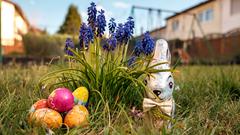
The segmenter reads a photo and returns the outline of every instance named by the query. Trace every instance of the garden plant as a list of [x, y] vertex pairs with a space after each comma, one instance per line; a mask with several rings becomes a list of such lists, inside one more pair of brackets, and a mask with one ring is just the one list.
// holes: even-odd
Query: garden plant
[[[140, 109], [144, 94], [147, 89], [143, 81], [146, 76], [152, 73], [170, 71], [170, 69], [156, 69], [153, 67], [166, 63], [164, 62], [150, 65], [153, 56], [152, 54], [155, 42], [147, 31], [139, 42], [138, 41], [131, 56], [127, 56], [129, 39], [131, 39], [134, 31], [134, 22], [132, 17], [128, 17], [125, 23], [116, 24], [114, 19], [112, 17], [108, 23], [109, 33], [108, 37], [105, 37], [104, 32], [107, 25], [104, 14], [104, 10], [97, 11], [95, 3], [92, 3], [88, 9], [88, 24], [82, 23], [79, 33], [79, 48], [75, 49], [73, 41], [69, 38], [66, 39], [66, 44], [65, 49], [68, 66], [47, 74], [40, 80], [39, 87], [51, 91], [59, 87], [64, 87], [70, 89], [72, 91], [81, 86], [85, 87], [89, 90], [90, 96], [88, 103], [88, 107], [90, 111], [90, 121], [103, 121], [98, 124], [93, 123], [95, 129], [102, 126], [107, 125], [111, 126], [112, 118], [125, 114], [127, 116], [129, 111], [128, 109], [135, 106]], [[108, 121], [104, 121], [100, 120], [108, 118]], [[108, 132], [112, 132], [110, 128]]]

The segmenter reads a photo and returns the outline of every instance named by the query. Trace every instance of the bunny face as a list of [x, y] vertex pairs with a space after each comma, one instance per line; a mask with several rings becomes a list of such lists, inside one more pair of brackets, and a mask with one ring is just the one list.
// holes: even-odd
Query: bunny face
[[150, 98], [154, 98], [156, 97], [151, 94], [154, 94], [162, 100], [167, 100], [172, 97], [172, 95], [174, 87], [174, 80], [172, 76], [171, 72], [162, 72], [154, 74], [153, 74], [146, 79], [146, 83], [147, 87], [153, 92], [149, 92], [147, 93]]
[[[174, 87], [174, 80], [172, 75], [170, 71], [168, 72], [161, 72], [153, 74], [152, 73], [150, 77], [149, 75], [145, 81], [145, 82], [147, 86], [152, 92], [147, 92], [148, 96], [149, 97], [154, 99], [154, 98], [158, 97], [162, 100], [166, 100], [172, 97], [172, 95]], [[158, 70], [165, 69], [170, 69], [171, 58], [170, 53], [168, 46], [168, 44], [165, 40], [161, 39], [156, 42], [156, 44], [153, 59], [151, 63], [151, 65], [153, 65], [162, 62], [167, 62], [165, 63], [155, 67], [155, 69], [160, 69]], [[155, 94], [156, 96], [152, 95]]]

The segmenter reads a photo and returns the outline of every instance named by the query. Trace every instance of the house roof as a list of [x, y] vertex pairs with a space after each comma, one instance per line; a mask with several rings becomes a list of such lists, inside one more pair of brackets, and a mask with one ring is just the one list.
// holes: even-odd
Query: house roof
[[205, 1], [204, 1], [198, 4], [188, 8], [180, 12], [166, 18], [166, 20], [168, 20], [172, 18], [187, 12], [195, 8], [197, 8], [204, 5], [214, 1], [216, 0], [207, 0]]
[[2, 0], [2, 1], [12, 4], [18, 12], [23, 19], [26, 23], [29, 27], [30, 25], [30, 24], [28, 20], [22, 10], [20, 6], [17, 4], [9, 0]]
[[167, 26], [162, 26], [164, 27], [157, 28], [149, 32], [152, 33], [157, 32], [165, 29], [166, 27]]

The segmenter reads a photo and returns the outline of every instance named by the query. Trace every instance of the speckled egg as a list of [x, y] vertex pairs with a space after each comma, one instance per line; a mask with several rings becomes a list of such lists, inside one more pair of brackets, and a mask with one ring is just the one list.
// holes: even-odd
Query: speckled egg
[[74, 127], [82, 126], [86, 126], [88, 125], [88, 121], [89, 113], [86, 107], [82, 105], [75, 105], [72, 110], [70, 110], [67, 114], [64, 119], [64, 123], [69, 127], [71, 128]]
[[57, 128], [61, 127], [63, 121], [62, 117], [57, 111], [47, 108], [41, 108], [30, 114], [29, 118], [29, 122], [32, 124], [39, 126], [42, 126], [50, 128]]

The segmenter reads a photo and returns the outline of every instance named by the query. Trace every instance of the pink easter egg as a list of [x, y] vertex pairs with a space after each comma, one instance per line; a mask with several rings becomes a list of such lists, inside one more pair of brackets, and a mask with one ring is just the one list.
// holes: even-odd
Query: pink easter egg
[[49, 95], [48, 100], [48, 106], [53, 109], [59, 112], [64, 112], [68, 111], [72, 109], [74, 105], [74, 96], [73, 96], [71, 91], [66, 88], [58, 88], [56, 89]]

